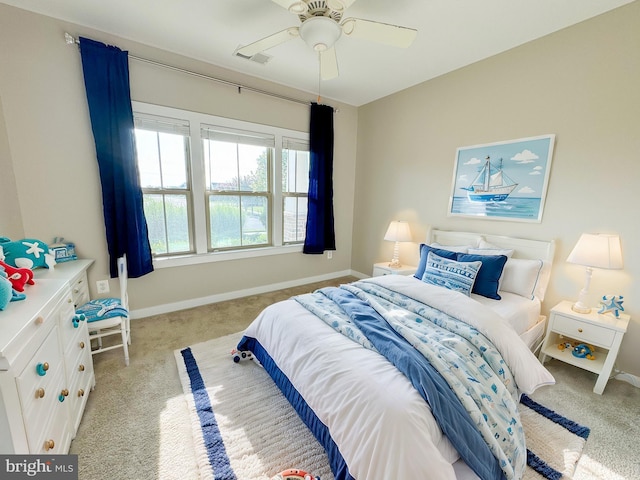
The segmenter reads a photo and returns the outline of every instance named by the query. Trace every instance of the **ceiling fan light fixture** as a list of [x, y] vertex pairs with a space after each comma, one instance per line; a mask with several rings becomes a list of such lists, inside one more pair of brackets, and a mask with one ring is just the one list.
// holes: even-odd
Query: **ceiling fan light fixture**
[[338, 23], [330, 18], [322, 16], [314, 16], [303, 22], [299, 29], [299, 34], [307, 44], [316, 51], [324, 51], [330, 49], [334, 45], [341, 35], [342, 31]]

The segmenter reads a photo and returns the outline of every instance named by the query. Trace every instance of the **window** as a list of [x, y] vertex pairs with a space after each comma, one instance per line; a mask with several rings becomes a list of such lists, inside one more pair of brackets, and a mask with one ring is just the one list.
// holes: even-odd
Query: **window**
[[143, 196], [145, 216], [148, 224], [149, 239], [153, 253], [159, 255], [193, 252], [193, 238], [191, 234], [191, 203], [192, 199], [189, 170], [189, 122], [168, 118], [137, 115], [135, 119], [135, 129], [138, 167]]
[[156, 258], [191, 258], [190, 263], [215, 259], [206, 253], [233, 255], [249, 256], [290, 251], [287, 247], [300, 247], [305, 235], [309, 167], [308, 134], [264, 125], [259, 125], [197, 113], [133, 102], [138, 165], [152, 250]]
[[307, 210], [307, 205], [309, 178], [309, 152], [308, 144], [292, 138], [283, 138], [282, 173], [283, 183], [282, 187], [283, 197], [283, 243], [303, 242], [305, 238]]

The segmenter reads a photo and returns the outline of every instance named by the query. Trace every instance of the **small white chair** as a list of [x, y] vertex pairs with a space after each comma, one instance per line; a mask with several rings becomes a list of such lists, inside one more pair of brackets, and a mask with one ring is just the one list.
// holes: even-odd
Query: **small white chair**
[[[127, 283], [128, 277], [126, 259], [126, 255], [117, 259], [118, 276], [120, 289], [120, 298], [100, 298], [91, 300], [75, 310], [78, 316], [84, 315], [88, 328], [91, 340], [96, 340], [95, 349], [92, 342], [92, 355], [118, 348], [123, 348], [125, 359], [125, 365], [129, 366], [129, 356], [128, 347], [131, 343], [130, 322], [128, 307]], [[102, 342], [103, 337], [116, 334], [121, 335], [122, 343], [103, 347]]]

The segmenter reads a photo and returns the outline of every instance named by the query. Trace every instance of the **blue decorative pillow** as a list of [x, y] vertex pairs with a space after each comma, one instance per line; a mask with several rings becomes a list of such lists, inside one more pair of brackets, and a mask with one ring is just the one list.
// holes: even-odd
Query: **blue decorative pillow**
[[472, 293], [496, 300], [501, 300], [501, 296], [498, 293], [499, 285], [503, 270], [508, 257], [504, 255], [491, 255], [461, 254], [457, 254], [457, 260], [461, 262], [468, 262], [481, 261], [482, 265], [479, 271], [472, 289]]
[[420, 244], [420, 259], [419, 264], [415, 273], [414, 277], [421, 280], [424, 274], [427, 261], [427, 256], [429, 252], [433, 252], [440, 257], [447, 258], [452, 260], [456, 260], [457, 253], [455, 252], [444, 249], [436, 248], [426, 244]]
[[47, 244], [40, 240], [27, 238], [15, 241], [10, 241], [7, 237], [0, 238], [0, 243], [4, 256], [4, 262], [17, 268], [26, 268], [33, 269], [41, 267], [48, 268], [55, 266], [55, 261], [49, 252], [49, 248]]
[[474, 262], [461, 262], [441, 257], [430, 251], [427, 256], [427, 260], [424, 274], [421, 280], [427, 283], [444, 287], [448, 289], [458, 291], [470, 297], [474, 282], [482, 264], [480, 261]]
[[99, 298], [88, 302], [76, 310], [76, 315], [84, 315], [87, 322], [93, 322], [115, 317], [125, 317], [128, 315], [128, 311], [122, 306], [120, 299], [114, 298]]

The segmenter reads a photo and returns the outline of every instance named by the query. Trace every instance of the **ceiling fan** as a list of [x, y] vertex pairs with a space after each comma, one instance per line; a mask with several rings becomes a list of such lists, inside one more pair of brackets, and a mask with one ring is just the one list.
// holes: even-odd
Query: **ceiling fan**
[[320, 61], [320, 75], [323, 81], [338, 77], [338, 66], [335, 48], [335, 44], [342, 34], [393, 46], [404, 48], [409, 47], [417, 35], [417, 30], [410, 28], [356, 18], [346, 18], [343, 22], [342, 17], [344, 11], [356, 0], [271, 0], [276, 4], [280, 5], [299, 17], [302, 24], [298, 27], [291, 27], [271, 35], [238, 49], [237, 53], [246, 57], [251, 57], [259, 53], [298, 37], [302, 38], [309, 46], [319, 53]]

